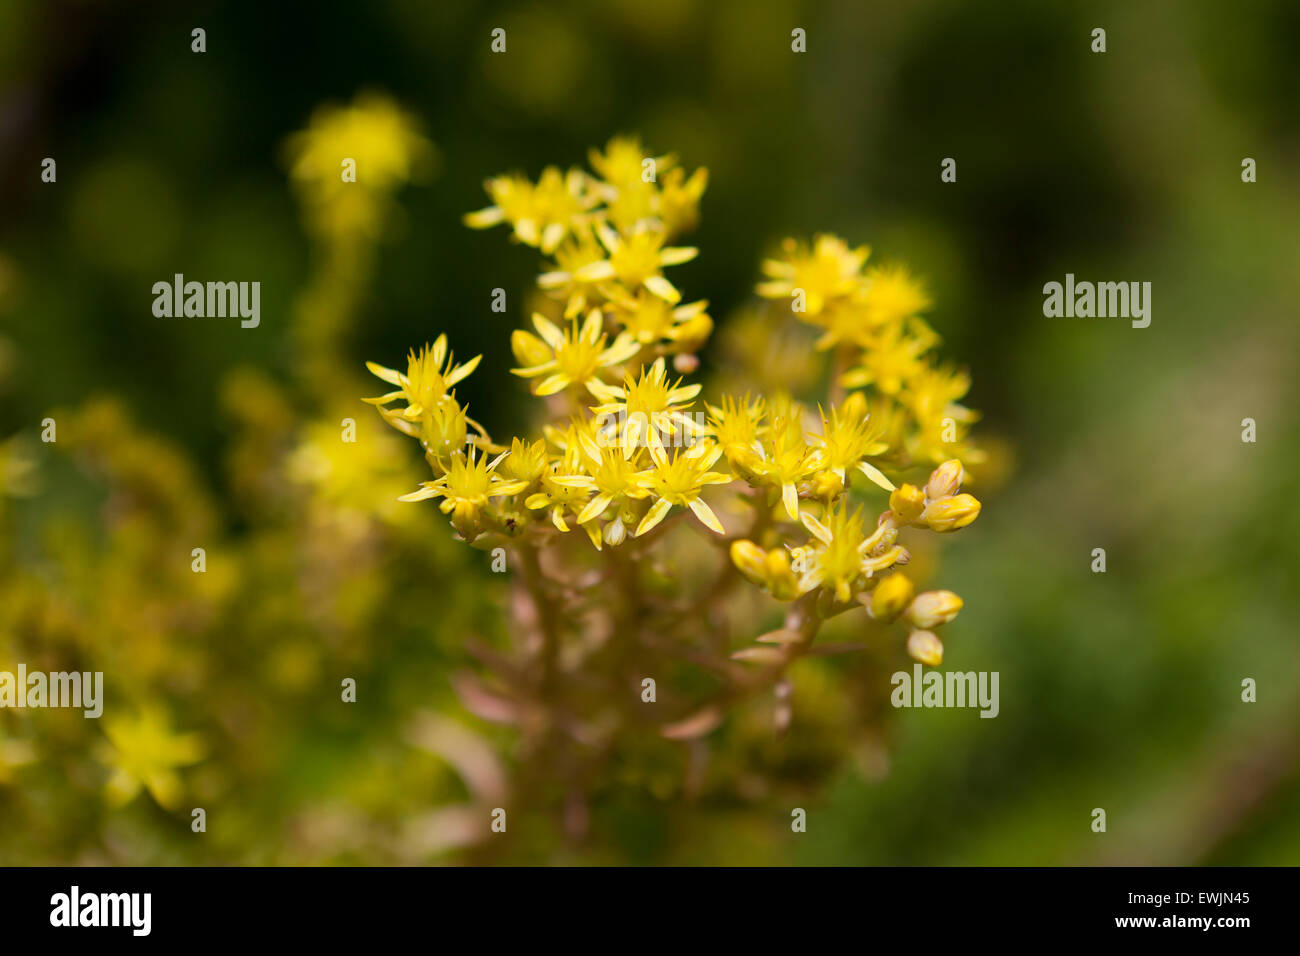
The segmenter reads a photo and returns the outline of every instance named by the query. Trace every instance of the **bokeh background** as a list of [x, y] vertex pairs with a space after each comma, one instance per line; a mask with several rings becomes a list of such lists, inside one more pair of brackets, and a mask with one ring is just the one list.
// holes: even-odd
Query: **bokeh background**
[[[160, 716], [124, 730], [145, 754], [203, 752], [179, 770], [187, 796], [175, 810], [144, 793], [120, 806], [104, 797], [107, 731], [66, 712], [0, 713], [0, 863], [524, 862], [837, 864], [1294, 863], [1300, 858], [1299, 415], [1300, 188], [1300, 7], [1291, 2], [907, 3], [589, 0], [560, 3], [195, 4], [5, 0], [0, 18], [0, 531], [0, 663], [105, 669], [111, 698]], [[396, 365], [409, 347], [447, 331], [458, 355], [484, 354], [482, 371], [461, 387], [475, 417], [504, 434], [524, 415], [525, 389], [500, 385], [518, 312], [491, 313], [490, 289], [524, 293], [537, 269], [536, 253], [461, 226], [489, 174], [573, 164], [620, 131], [710, 170], [696, 259], [673, 277], [721, 320], [752, 301], [759, 260], [784, 236], [832, 230], [926, 276], [945, 352], [971, 368], [980, 434], [1007, 465], [978, 522], [942, 552], [943, 582], [966, 597], [944, 666], [1001, 672], [1001, 716], [938, 710], [889, 713], [871, 736], [836, 736], [833, 715], [806, 728], [815, 752], [745, 799], [674, 800], [670, 787], [613, 785], [594, 803], [591, 835], [573, 846], [539, 818], [504, 850], [466, 847], [455, 836], [509, 758], [508, 730], [447, 721], [466, 636], [500, 629], [502, 592], [431, 508], [384, 509], [420, 469], [363, 405], [365, 358]], [[320, 108], [371, 90], [393, 97], [437, 147], [426, 174], [396, 193], [391, 228], [363, 252], [332, 343], [343, 373], [303, 368], [313, 289], [321, 298], [321, 255], [292, 188], [284, 142]], [[154, 318], [151, 285], [173, 275], [262, 281], [262, 324]], [[1041, 286], [1069, 271], [1081, 279], [1151, 281], [1153, 324], [1043, 317]], [[336, 431], [339, 414], [356, 414], [370, 464], [339, 494], [311, 483], [313, 428]], [[339, 706], [341, 675], [363, 688], [356, 705]], [[209, 833], [192, 834], [188, 807], [208, 807]], [[208, 545], [208, 574], [190, 573], [190, 548]], [[789, 832], [791, 805], [810, 810], [808, 833]], [[492, 28], [507, 29], [508, 53], [489, 52]], [[942, 158], [957, 158], [958, 182], [940, 183]], [[40, 421], [53, 415], [59, 442], [40, 443]], [[790, 52], [792, 28], [807, 30], [808, 53]], [[45, 156], [58, 159], [57, 184], [38, 177]], [[1107, 53], [1090, 52], [1092, 28], [1107, 29]], [[1091, 832], [1092, 808], [1107, 809], [1108, 833]], [[190, 52], [193, 27], [207, 29], [207, 53]], [[1258, 161], [1258, 183], [1241, 182], [1242, 158]], [[1095, 547], [1107, 549], [1107, 573], [1090, 572]], [[1258, 681], [1258, 702], [1240, 700], [1245, 677]], [[1258, 422], [1258, 442], [1242, 443], [1244, 417]]]

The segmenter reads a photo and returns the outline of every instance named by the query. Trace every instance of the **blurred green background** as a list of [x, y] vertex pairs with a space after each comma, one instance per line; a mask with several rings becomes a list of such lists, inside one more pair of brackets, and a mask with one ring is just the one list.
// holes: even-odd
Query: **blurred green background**
[[[139, 428], [174, 443], [222, 535], [245, 540], [260, 518], [238, 507], [226, 457], [232, 433], [218, 400], [230, 369], [248, 366], [275, 382], [293, 382], [297, 355], [289, 314], [311, 271], [311, 251], [286, 174], [281, 143], [321, 105], [381, 90], [412, 113], [439, 150], [435, 177], [400, 192], [401, 224], [381, 245], [346, 346], [352, 359], [396, 364], [409, 346], [446, 331], [458, 355], [484, 354], [484, 370], [511, 366], [507, 337], [522, 315], [489, 311], [491, 289], [522, 295], [536, 272], [536, 253], [461, 226], [460, 214], [486, 205], [481, 180], [499, 172], [573, 164], [620, 131], [710, 170], [696, 259], [673, 277], [722, 319], [752, 299], [760, 259], [782, 236], [834, 231], [926, 276], [945, 353], [971, 368], [980, 435], [1011, 448], [1015, 464], [977, 522], [943, 553], [943, 582], [967, 599], [944, 666], [1001, 672], [1001, 716], [981, 721], [973, 711], [907, 711], [891, 716], [882, 739], [843, 742], [833, 774], [799, 797], [811, 813], [807, 834], [789, 833], [787, 800], [762, 806], [614, 804], [588, 850], [533, 849], [521, 859], [612, 862], [909, 864], [1294, 863], [1300, 858], [1299, 508], [1300, 126], [1300, 7], [1291, 2], [907, 3], [585, 0], [563, 3], [330, 2], [311, 5], [5, 0], [0, 16], [0, 437], [37, 434], [42, 417], [102, 394], [117, 396]], [[491, 602], [440, 599], [392, 553], [380, 567], [398, 593], [424, 596], [384, 611], [386, 633], [352, 655], [379, 686], [356, 717], [329, 718], [298, 702], [261, 723], [265, 791], [250, 793], [241, 837], [196, 853], [182, 848], [189, 828], [146, 806], [86, 817], [75, 779], [33, 765], [0, 782], [0, 862], [223, 860], [377, 862], [393, 858], [347, 808], [400, 818], [445, 785], [443, 769], [408, 765], [383, 738], [415, 708], [442, 700], [460, 625], [491, 628]], [[46, 579], [48, 529], [91, 518], [101, 502], [44, 461], [40, 491], [8, 517], [14, 569]], [[173, 274], [262, 281], [262, 325], [155, 319], [150, 287]], [[1043, 317], [1041, 286], [1070, 272], [1080, 279], [1152, 282], [1152, 323]], [[525, 393], [481, 372], [460, 388], [477, 418], [505, 434], [523, 416]], [[434, 519], [405, 546], [435, 566], [459, 567], [449, 530]], [[270, 820], [300, 835], [292, 849], [247, 850]], [[262, 652], [255, 634], [233, 635], [229, 681]], [[51, 815], [26, 844], [5, 827]], [[465, 596], [477, 571], [460, 568], [445, 592]], [[44, 156], [58, 159], [57, 184], [39, 182]], [[508, 53], [489, 52], [492, 28], [507, 29]], [[957, 183], [939, 181], [942, 158], [957, 159]], [[1107, 809], [1108, 833], [1090, 831], [1092, 808]], [[194, 26], [207, 29], [207, 53], [189, 51]], [[807, 54], [790, 52], [792, 28], [807, 30]], [[1107, 29], [1107, 53], [1090, 52], [1092, 28]], [[1258, 183], [1241, 182], [1242, 158], [1258, 161]], [[1107, 549], [1107, 573], [1089, 571], [1095, 547]], [[1258, 703], [1240, 701], [1245, 677], [1258, 681]], [[1241, 442], [1244, 417], [1258, 422], [1258, 443]], [[12, 614], [10, 641], [32, 653]], [[403, 803], [370, 792], [405, 789]]]

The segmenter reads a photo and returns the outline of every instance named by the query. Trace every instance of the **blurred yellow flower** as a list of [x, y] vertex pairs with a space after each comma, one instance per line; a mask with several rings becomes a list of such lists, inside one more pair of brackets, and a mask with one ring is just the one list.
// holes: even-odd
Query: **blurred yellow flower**
[[556, 167], [546, 167], [536, 185], [521, 174], [495, 177], [487, 180], [484, 187], [493, 201], [493, 205], [465, 215], [464, 222], [472, 228], [483, 229], [504, 222], [512, 227], [515, 238], [548, 254], [552, 253], [575, 228], [581, 217], [597, 203], [598, 199], [588, 191], [586, 178], [578, 169], [563, 173]]
[[389, 97], [373, 93], [362, 93], [348, 106], [324, 106], [314, 113], [307, 129], [289, 136], [285, 144], [291, 175], [304, 202], [304, 210], [309, 226], [334, 241], [357, 237], [377, 238], [389, 214], [390, 194], [401, 185], [430, 171], [436, 155], [433, 145], [419, 134], [417, 122]]
[[870, 253], [869, 246], [850, 248], [844, 240], [832, 235], [816, 235], [810, 248], [789, 238], [782, 245], [782, 258], [767, 259], [762, 266], [763, 273], [770, 278], [757, 286], [758, 294], [766, 298], [789, 299], [797, 289], [803, 291], [805, 308], [795, 316], [806, 321], [818, 316], [826, 308], [853, 295], [859, 286], [861, 270]]
[[104, 717], [104, 729], [109, 746], [103, 750], [104, 761], [112, 772], [105, 786], [105, 793], [110, 805], [121, 806], [131, 801], [144, 788], [166, 810], [176, 809], [182, 796], [183, 786], [177, 768], [195, 764], [203, 758], [205, 751], [201, 736], [195, 733], [173, 733], [161, 708], [148, 705], [135, 717]]

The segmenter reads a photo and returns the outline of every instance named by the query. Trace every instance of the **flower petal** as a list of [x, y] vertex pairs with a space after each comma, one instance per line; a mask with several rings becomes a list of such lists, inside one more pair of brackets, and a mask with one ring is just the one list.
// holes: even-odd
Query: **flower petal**
[[724, 529], [714, 513], [702, 499], [696, 498], [689, 502], [689, 507], [703, 525], [718, 534], [725, 534]]
[[857, 466], [860, 471], [874, 483], [885, 490], [892, 491], [896, 490], [894, 484], [881, 472], [876, 468], [865, 461], [861, 461]]
[[660, 523], [671, 509], [671, 503], [664, 499], [659, 499], [651, 508], [639, 524], [634, 535], [639, 537], [653, 528]]

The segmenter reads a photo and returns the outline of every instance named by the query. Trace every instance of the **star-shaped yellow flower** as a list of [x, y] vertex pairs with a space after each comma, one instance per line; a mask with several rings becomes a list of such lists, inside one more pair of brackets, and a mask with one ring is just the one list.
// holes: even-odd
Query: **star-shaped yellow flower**
[[[542, 339], [518, 329], [512, 335], [511, 345], [516, 357], [525, 366], [511, 370], [514, 374], [528, 378], [547, 376], [534, 386], [534, 394], [541, 396], [551, 395], [570, 387], [582, 387], [597, 380], [600, 370], [621, 364], [637, 354], [641, 346], [631, 335], [621, 334], [607, 347], [607, 336], [602, 333], [602, 313], [594, 308], [579, 330], [576, 319], [571, 320], [569, 329], [563, 332], [541, 314], [534, 314], [533, 323]], [[547, 356], [542, 362], [532, 362], [543, 356]]]

